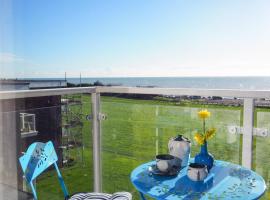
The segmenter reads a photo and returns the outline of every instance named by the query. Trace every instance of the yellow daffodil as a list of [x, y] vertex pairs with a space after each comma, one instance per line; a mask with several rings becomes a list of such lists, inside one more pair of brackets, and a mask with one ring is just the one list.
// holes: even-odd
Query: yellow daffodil
[[199, 145], [203, 145], [205, 142], [204, 138], [200, 133], [196, 133], [194, 137], [195, 140]]
[[212, 129], [207, 130], [205, 134], [205, 140], [211, 139], [215, 134], [216, 133], [216, 129], [214, 128], [210, 128]]
[[202, 133], [197, 133], [194, 135], [194, 139], [199, 145], [203, 145], [205, 144], [207, 140], [208, 140], [215, 136], [216, 130], [215, 128], [208, 129], [207, 131], [206, 126], [206, 118], [210, 117], [211, 113], [206, 109], [203, 109], [198, 112], [198, 117], [203, 120], [202, 121], [203, 128], [202, 129]]
[[199, 118], [204, 119], [208, 118], [208, 116], [209, 118], [211, 114], [208, 110], [204, 109], [198, 112], [198, 114]]

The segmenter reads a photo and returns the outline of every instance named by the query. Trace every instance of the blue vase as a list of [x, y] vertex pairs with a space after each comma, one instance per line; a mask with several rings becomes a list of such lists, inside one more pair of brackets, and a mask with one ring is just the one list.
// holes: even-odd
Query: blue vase
[[198, 163], [206, 165], [208, 170], [209, 171], [213, 166], [214, 161], [214, 157], [210, 154], [208, 153], [207, 146], [207, 142], [205, 142], [202, 146], [201, 144], [201, 149], [200, 153], [195, 156], [195, 162]]

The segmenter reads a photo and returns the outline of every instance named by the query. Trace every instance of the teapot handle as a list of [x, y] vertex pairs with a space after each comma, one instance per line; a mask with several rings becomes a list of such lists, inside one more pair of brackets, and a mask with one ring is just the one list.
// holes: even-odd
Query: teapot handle
[[172, 144], [173, 140], [171, 140], [173, 139], [169, 140], [168, 145], [169, 152], [171, 152], [173, 149], [174, 148]]

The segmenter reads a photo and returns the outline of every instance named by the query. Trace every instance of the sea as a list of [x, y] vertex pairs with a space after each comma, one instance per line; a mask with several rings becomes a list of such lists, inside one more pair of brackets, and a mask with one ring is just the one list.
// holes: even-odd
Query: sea
[[96, 78], [90, 77], [86, 78], [67, 78], [68, 82], [77, 84], [82, 83], [93, 83], [97, 81], [101, 82], [105, 85], [112, 85], [134, 87], [165, 87], [176, 88], [198, 88], [219, 89], [233, 89], [256, 90], [270, 90], [270, 77], [130, 77], [124, 78], [122, 77], [118, 78], [114, 78], [98, 77]]
[[[92, 84], [98, 81], [99, 82], [105, 85], [121, 86], [132, 87], [152, 87], [175, 88], [188, 88], [223, 89], [232, 89], [255, 90], [270, 90], [270, 76], [266, 76], [254, 77], [256, 76], [248, 77], [237, 77], [232, 77], [112, 77], [93, 77], [71, 78], [66, 78], [68, 82], [76, 84], [85, 83]], [[65, 80], [65, 78], [24, 78], [19, 80]]]

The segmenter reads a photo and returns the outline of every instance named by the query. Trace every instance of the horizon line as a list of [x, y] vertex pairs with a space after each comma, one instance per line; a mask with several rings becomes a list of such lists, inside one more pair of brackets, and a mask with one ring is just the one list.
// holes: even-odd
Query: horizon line
[[[81, 77], [81, 79], [88, 78], [256, 78], [265, 77], [270, 78], [270, 75], [258, 75], [254, 76], [248, 75], [235, 75], [225, 76], [227, 75], [221, 76], [198, 76], [194, 75], [196, 76], [96, 76], [90, 77], [92, 76]], [[58, 79], [65, 80], [65, 78], [59, 77], [1, 77], [0, 79], [2, 80], [7, 79], [11, 79], [15, 80], [16, 79], [20, 80], [29, 79]], [[80, 76], [72, 76], [70, 77], [66, 77], [66, 79], [80, 78]]]

